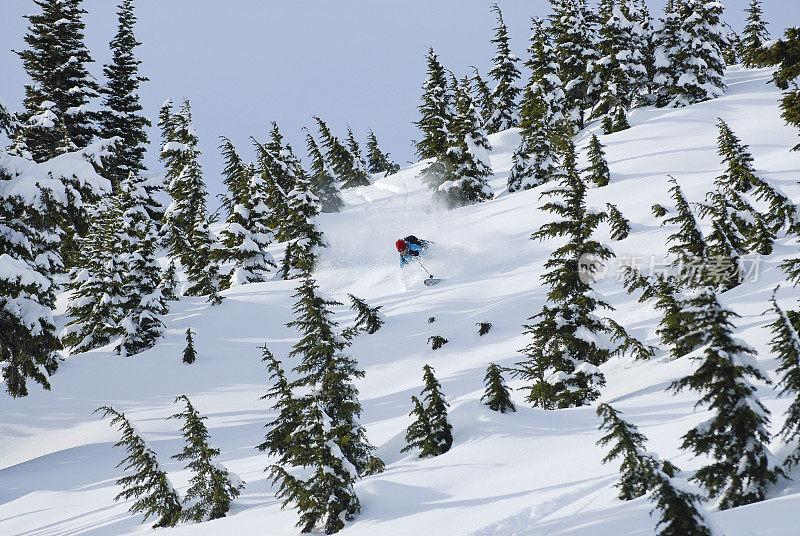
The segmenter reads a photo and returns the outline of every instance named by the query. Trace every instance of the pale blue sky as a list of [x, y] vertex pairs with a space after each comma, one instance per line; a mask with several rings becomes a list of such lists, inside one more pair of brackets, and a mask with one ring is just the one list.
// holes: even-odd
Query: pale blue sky
[[[206, 180], [212, 195], [221, 191], [221, 159], [217, 147], [221, 134], [231, 138], [246, 158], [251, 158], [249, 136], [265, 140], [271, 120], [276, 120], [298, 154], [305, 158], [305, 140], [300, 127], [312, 124], [311, 115], [320, 115], [341, 136], [349, 123], [362, 145], [368, 128], [373, 128], [384, 150], [402, 165], [415, 158], [410, 140], [418, 136], [414, 126], [424, 73], [426, 48], [433, 45], [444, 65], [461, 76], [474, 64], [486, 76], [494, 50], [489, 42], [496, 22], [488, 0], [296, 0], [292, 1], [234, 0], [140, 0], [135, 3], [139, 21], [135, 33], [143, 45], [137, 48], [137, 57], [143, 61], [142, 73], [151, 79], [140, 91], [147, 116], [155, 122], [159, 107], [166, 98], [190, 98], [200, 139]], [[16, 55], [9, 50], [24, 48], [25, 14], [37, 10], [32, 0], [1, 0], [0, 19], [0, 95], [13, 110], [20, 106], [27, 78]], [[96, 62], [91, 69], [101, 82], [102, 64], [109, 59], [108, 43], [116, 31], [115, 0], [85, 0], [87, 43]], [[546, 16], [550, 9], [547, 0], [500, 0], [515, 53], [524, 59], [531, 16]], [[774, 36], [790, 25], [800, 24], [795, 0], [765, 0], [764, 11]], [[726, 19], [738, 32], [743, 25], [748, 0], [725, 0]], [[156, 152], [152, 146], [146, 160], [152, 171], [161, 171]], [[659, 17], [665, 0], [648, 0], [652, 16]], [[159, 140], [156, 128], [150, 132], [151, 142]]]

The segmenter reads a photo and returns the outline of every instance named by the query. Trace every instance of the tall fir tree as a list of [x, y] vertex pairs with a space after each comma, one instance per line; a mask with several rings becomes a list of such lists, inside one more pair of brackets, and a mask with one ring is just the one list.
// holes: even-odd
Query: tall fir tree
[[104, 72], [107, 82], [101, 89], [103, 107], [98, 116], [99, 137], [106, 138], [118, 137], [122, 140], [110, 148], [108, 156], [103, 159], [104, 174], [111, 181], [115, 191], [119, 189], [119, 185], [132, 173], [138, 175], [145, 170], [144, 157], [148, 140], [146, 128], [151, 126], [150, 121], [141, 114], [142, 109], [138, 93], [140, 83], [149, 79], [139, 75], [139, 66], [141, 62], [134, 57], [133, 49], [140, 44], [134, 37], [133, 29], [136, 19], [132, 0], [121, 0], [118, 9], [118, 31], [110, 45], [112, 56], [111, 63], [104, 66]]
[[325, 413], [340, 430], [336, 433], [347, 433], [338, 439], [346, 458], [355, 468], [358, 475], [363, 475], [369, 463], [374, 447], [368, 443], [365, 429], [357, 422], [362, 409], [357, 396], [358, 392], [353, 383], [355, 379], [363, 377], [364, 373], [354, 359], [343, 353], [350, 344], [349, 338], [336, 332], [337, 323], [331, 319], [330, 307], [343, 305], [338, 302], [327, 300], [319, 295], [316, 282], [306, 273], [294, 296], [297, 300], [292, 308], [296, 316], [287, 326], [298, 330], [302, 337], [292, 348], [287, 357], [301, 360], [293, 369], [300, 378], [295, 386], [314, 387], [318, 392], [316, 399]]
[[167, 101], [161, 109], [159, 125], [162, 130], [163, 145], [161, 152], [161, 159], [166, 169], [165, 186], [172, 200], [165, 213], [162, 231], [170, 255], [179, 260], [185, 269], [209, 263], [209, 258], [199, 258], [197, 249], [196, 230], [198, 218], [206, 216], [206, 198], [207, 192], [199, 162], [198, 138], [192, 122], [190, 103], [186, 99], [177, 113], [173, 113], [171, 101]]
[[687, 0], [676, 4], [681, 21], [678, 33], [678, 44], [674, 59], [676, 78], [672, 89], [673, 95], [672, 105], [684, 106], [715, 98], [723, 94], [725, 90], [723, 75], [725, 64], [722, 52], [727, 43], [724, 28], [720, 20], [723, 10], [722, 4], [718, 2], [708, 2], [704, 0]]
[[675, 225], [679, 227], [666, 239], [669, 245], [668, 252], [672, 258], [671, 265], [677, 269], [678, 286], [696, 286], [701, 285], [703, 281], [702, 264], [706, 256], [707, 246], [691, 206], [674, 177], [670, 177], [670, 194], [675, 204], [675, 215], [665, 219], [661, 225]]
[[121, 209], [115, 226], [117, 230], [114, 242], [117, 246], [122, 258], [123, 272], [121, 291], [124, 315], [119, 322], [120, 339], [116, 347], [117, 353], [128, 356], [134, 355], [152, 347], [163, 334], [164, 325], [160, 317], [169, 311], [168, 298], [161, 286], [161, 269], [156, 257], [158, 237], [156, 226], [146, 209], [151, 198], [146, 188], [146, 181], [131, 173], [128, 178], [121, 183], [119, 198]]
[[[51, 196], [47, 188], [47, 179], [53, 180], [56, 186], [58, 182], [46, 173], [29, 175], [16, 174], [10, 164], [12, 158], [0, 147], [0, 253], [0, 358], [0, 365], [5, 391], [12, 397], [28, 396], [28, 379], [47, 389], [51, 388], [47, 377], [58, 369], [57, 352], [62, 346], [55, 332], [54, 315], [57, 288], [51, 272], [59, 270], [61, 261], [58, 251], [60, 229], [50, 216], [51, 212], [48, 201]], [[19, 157], [18, 163], [29, 168], [36, 165]], [[34, 193], [31, 198], [20, 194], [26, 191]], [[0, 116], [6, 111], [0, 103]]]
[[221, 147], [226, 163], [223, 173], [228, 184], [233, 205], [228, 216], [225, 226], [220, 233], [223, 256], [234, 263], [222, 286], [229, 287], [269, 280], [276, 268], [274, 260], [267, 249], [275, 239], [270, 218], [269, 204], [269, 189], [263, 177], [255, 172], [254, 167], [243, 164], [230, 140], [224, 139]]
[[599, 309], [611, 307], [592, 290], [590, 283], [595, 263], [609, 259], [613, 255], [610, 250], [592, 238], [592, 234], [604, 218], [604, 214], [587, 210], [585, 198], [587, 188], [576, 168], [574, 148], [570, 143], [564, 153], [564, 163], [558, 185], [542, 194], [555, 199], [547, 203], [541, 208], [562, 218], [542, 225], [530, 238], [537, 240], [566, 237], [567, 242], [555, 250], [545, 264], [546, 271], [541, 280], [549, 286], [548, 302], [539, 313], [529, 318], [532, 323], [524, 326], [526, 334], [531, 336], [532, 342], [522, 351], [527, 358], [517, 364], [516, 374], [526, 380], [527, 400], [544, 409], [564, 408], [584, 405], [596, 399], [605, 380], [598, 367], [617, 352], [617, 348], [600, 341], [611, 339], [613, 328], [596, 314]]
[[303, 174], [295, 177], [295, 187], [287, 195], [288, 216], [286, 221], [285, 232], [286, 247], [279, 271], [280, 276], [284, 279], [290, 279], [312, 273], [317, 263], [317, 252], [319, 248], [327, 247], [322, 232], [318, 229], [315, 221], [320, 212], [319, 201], [312, 191], [310, 182]]
[[[339, 532], [346, 521], [353, 520], [361, 508], [353, 487], [356, 478], [384, 465], [370, 453], [374, 448], [367, 442], [365, 431], [358, 422], [361, 407], [353, 381], [363, 376], [355, 361], [342, 352], [349, 344], [349, 338], [335, 334], [336, 323], [330, 319], [330, 306], [341, 305], [318, 296], [316, 282], [307, 274], [298, 288], [294, 310], [296, 317], [288, 326], [299, 330], [301, 337], [289, 353], [289, 358], [299, 358], [300, 362], [293, 369], [299, 379], [289, 383], [280, 364], [265, 346], [263, 350], [274, 384], [265, 397], [275, 400], [274, 407], [280, 414], [269, 426], [265, 440], [258, 448], [277, 456], [277, 461], [268, 468], [272, 481], [280, 487], [277, 496], [284, 500], [283, 505], [295, 504], [300, 512], [299, 526], [304, 533], [323, 525], [327, 534]], [[306, 467], [303, 477], [290, 472], [293, 467]]]
[[132, 514], [143, 513], [145, 522], [150, 516], [159, 518], [153, 528], [174, 526], [179, 522], [182, 512], [181, 501], [166, 473], [161, 467], [154, 452], [127, 417], [110, 406], [103, 406], [94, 411], [101, 413], [103, 418], [111, 417], [110, 423], [122, 433], [122, 438], [113, 446], [125, 448], [127, 455], [116, 467], [124, 466], [124, 470], [133, 472], [117, 479], [117, 484], [124, 489], [114, 498], [116, 500], [136, 498], [129, 509]]
[[368, 168], [369, 172], [373, 174], [383, 173], [386, 176], [399, 172], [400, 166], [389, 159], [389, 153], [384, 153], [381, 149], [378, 143], [377, 138], [371, 129], [368, 135], [367, 148]]
[[[800, 130], [800, 87], [798, 87], [797, 79], [800, 74], [800, 27], [790, 27], [785, 30], [783, 38], [779, 39], [769, 47], [764, 63], [768, 65], [778, 66], [773, 73], [773, 79], [777, 87], [784, 91], [781, 101], [782, 116], [786, 123]], [[795, 151], [800, 151], [800, 142], [791, 149]]]
[[455, 97], [456, 115], [447, 127], [446, 141], [448, 149], [422, 171], [424, 181], [432, 192], [433, 203], [440, 203], [449, 209], [487, 200], [493, 198], [493, 193], [486, 180], [492, 173], [488, 152], [491, 148], [485, 133], [481, 127], [481, 122], [470, 93], [469, 80], [465, 77], [460, 84], [454, 81], [453, 93]]
[[581, 130], [585, 123], [585, 110], [590, 107], [589, 96], [594, 90], [590, 87], [591, 79], [589, 68], [599, 58], [597, 53], [598, 37], [593, 22], [593, 16], [586, 0], [550, 0], [552, 12], [548, 19], [552, 40], [553, 56], [558, 64], [558, 72], [563, 83], [565, 107], [567, 119]]
[[781, 377], [779, 384], [781, 396], [794, 397], [786, 412], [785, 420], [778, 434], [787, 445], [794, 444], [792, 450], [784, 461], [784, 465], [789, 468], [800, 464], [800, 445], [797, 441], [800, 437], [800, 336], [798, 332], [800, 325], [800, 314], [793, 310], [785, 311], [778, 305], [774, 292], [772, 298], [772, 312], [778, 317], [769, 326], [772, 336], [770, 346], [774, 356], [781, 360], [777, 370]]
[[605, 446], [614, 440], [616, 442], [603, 461], [606, 463], [622, 455], [623, 459], [620, 469], [621, 477], [616, 486], [620, 490], [619, 499], [629, 500], [647, 493], [650, 500], [655, 506], [651, 514], [656, 510], [660, 510], [660, 517], [655, 530], [656, 536], [722, 536], [720, 531], [707, 515], [697, 494], [687, 490], [685, 484], [678, 479], [678, 469], [670, 462], [659, 460], [655, 454], [647, 452], [643, 449], [646, 439], [635, 426], [622, 419], [619, 412], [607, 404], [600, 404], [597, 409], [597, 414], [604, 420], [600, 428], [607, 432], [597, 443]]
[[622, 130], [628, 126], [626, 116], [635, 103], [645, 84], [647, 77], [645, 50], [647, 43], [647, 38], [641, 25], [636, 22], [638, 4], [629, 0], [618, 3], [614, 0], [604, 0], [601, 4], [602, 25], [599, 31], [600, 39], [600, 58], [596, 63], [598, 75], [603, 85], [599, 90], [598, 101], [591, 112], [591, 118], [601, 119], [605, 134]]
[[362, 186], [370, 185], [369, 177], [369, 173], [367, 169], [367, 163], [363, 156], [359, 145], [349, 125], [347, 131], [346, 147], [351, 165], [351, 174], [347, 178], [343, 184], [343, 188]]
[[455, 112], [452, 94], [450, 90], [446, 73], [433, 49], [430, 48], [426, 57], [427, 65], [427, 76], [423, 84], [422, 102], [419, 108], [421, 118], [413, 124], [423, 133], [422, 139], [415, 142], [417, 155], [423, 159], [436, 158], [445, 154], [448, 148], [448, 140], [449, 126], [454, 123]]
[[[192, 231], [192, 241], [196, 260], [186, 268], [187, 280], [182, 289], [182, 294], [188, 296], [207, 296], [206, 301], [212, 305], [218, 305], [222, 302], [223, 298], [219, 293], [223, 286], [223, 276], [220, 271], [220, 267], [215, 259], [219, 258], [219, 247], [217, 239], [211, 230], [208, 216], [203, 213], [199, 213], [195, 221], [195, 225]], [[205, 263], [200, 263], [200, 259], [206, 259]]]
[[500, 367], [494, 363], [490, 363], [484, 378], [485, 388], [485, 392], [480, 401], [491, 409], [500, 413], [515, 412], [516, 408], [511, 400], [509, 390], [504, 381]]
[[746, 251], [746, 237], [741, 233], [736, 211], [723, 191], [717, 190], [708, 193], [705, 204], [698, 204], [700, 215], [711, 219], [711, 229], [706, 238], [706, 248], [701, 271], [703, 284], [710, 285], [722, 291], [729, 290], [739, 285], [742, 279], [741, 266], [741, 257]]
[[433, 368], [426, 364], [423, 368], [423, 378], [424, 386], [420, 394], [421, 400], [413, 395], [414, 408], [410, 415], [415, 416], [415, 421], [408, 427], [405, 438], [407, 444], [400, 452], [404, 452], [414, 449], [419, 449], [419, 457], [437, 456], [448, 452], [453, 444], [452, 426], [447, 419], [447, 409], [449, 405], [446, 401], [441, 391], [441, 385], [435, 377]]
[[513, 165], [508, 180], [508, 188], [511, 192], [534, 187], [552, 180], [557, 166], [556, 152], [566, 136], [571, 134], [565, 124], [565, 96], [558, 73], [559, 66], [555, 61], [555, 53], [541, 19], [533, 18], [532, 23], [532, 33], [528, 51], [530, 58], [526, 64], [532, 74], [528, 85], [525, 89], [520, 111], [521, 142], [513, 157]]
[[24, 68], [32, 82], [25, 86], [24, 111], [21, 117], [24, 125], [20, 133], [25, 151], [35, 162], [42, 162], [63, 153], [88, 147], [96, 133], [95, 117], [89, 106], [92, 99], [98, 95], [98, 84], [88, 70], [87, 64], [94, 63], [84, 41], [85, 25], [82, 18], [86, 11], [81, 8], [82, 0], [34, 0], [42, 12], [25, 16], [29, 22], [28, 32], [24, 38], [28, 48], [17, 53], [22, 60]]
[[[360, 502], [353, 486], [357, 478], [356, 470], [343, 454], [341, 447], [342, 426], [336, 426], [325, 412], [313, 392], [298, 399], [299, 422], [303, 424], [292, 431], [295, 437], [289, 444], [286, 452], [279, 454], [277, 462], [269, 467], [271, 480], [279, 486], [275, 496], [283, 501], [283, 507], [294, 503], [301, 514], [297, 525], [304, 534], [320, 528], [327, 534], [335, 534], [345, 527], [345, 522], [353, 520], [361, 510]], [[305, 476], [297, 476], [288, 471], [293, 467], [303, 467]]]
[[185, 406], [184, 410], [169, 417], [183, 421], [181, 430], [184, 441], [184, 448], [180, 453], [171, 457], [176, 460], [188, 462], [185, 468], [193, 472], [183, 501], [184, 508], [181, 514], [181, 520], [199, 522], [225, 517], [230, 509], [232, 501], [238, 496], [245, 483], [214, 459], [220, 455], [221, 451], [209, 445], [209, 433], [204, 421], [207, 417], [200, 415], [186, 395], [180, 395], [175, 399], [175, 403], [182, 402]]
[[760, 0], [752, 0], [745, 12], [748, 14], [742, 36], [740, 46], [742, 62], [745, 67], [758, 67], [763, 66], [766, 58], [763, 46], [770, 38], [766, 22], [763, 18], [763, 14]]
[[769, 418], [769, 413], [756, 396], [756, 390], [749, 378], [766, 381], [754, 360], [755, 351], [742, 341], [734, 339], [732, 320], [738, 316], [720, 304], [713, 290], [708, 287], [698, 290], [684, 308], [692, 316], [687, 334], [697, 334], [701, 339], [704, 347], [691, 357], [699, 364], [691, 374], [673, 382], [671, 387], [675, 392], [688, 388], [701, 394], [698, 405], [709, 407], [714, 412], [709, 419], [688, 431], [683, 437], [682, 448], [691, 450], [697, 455], [711, 455], [712, 461], [698, 470], [693, 478], [703, 486], [721, 509], [744, 505], [763, 500], [767, 487], [785, 474], [767, 447]]
[[161, 231], [171, 257], [179, 259], [189, 278], [180, 293], [193, 296], [207, 295], [211, 304], [218, 304], [221, 299], [217, 293], [221, 282], [219, 267], [215, 260], [216, 240], [209, 228], [209, 220], [206, 209], [207, 192], [199, 161], [198, 138], [192, 122], [190, 102], [186, 99], [177, 114], [172, 112], [172, 101], [167, 101], [161, 108], [159, 125], [162, 130], [163, 143], [161, 154], [166, 170], [166, 188], [172, 200], [165, 213]]
[[[311, 133], [304, 127], [306, 131], [307, 149], [308, 155], [311, 160], [310, 177], [311, 185], [313, 193], [318, 197], [320, 202], [321, 212], [326, 213], [332, 213], [339, 212], [344, 206], [340, 191], [336, 185], [335, 172], [323, 154], [319, 146]], [[368, 142], [368, 148], [371, 160], [373, 157], [373, 153]]]
[[492, 93], [486, 81], [481, 76], [476, 66], [470, 66], [473, 70], [473, 75], [471, 81], [475, 102], [479, 110], [484, 127], [491, 117], [494, 109], [492, 98]]
[[96, 205], [91, 221], [92, 229], [89, 235], [78, 242], [82, 258], [79, 266], [71, 270], [69, 281], [66, 286], [71, 295], [67, 312], [70, 320], [60, 334], [63, 344], [73, 355], [103, 346], [117, 339], [123, 333], [120, 324], [125, 315], [126, 296], [122, 292], [128, 269], [124, 257], [115, 251], [118, 228], [124, 208], [121, 196], [104, 199]]
[[682, 46], [681, 33], [681, 17], [679, 11], [679, 0], [668, 0], [665, 6], [664, 15], [660, 20], [660, 26], [653, 34], [654, 53], [653, 76], [651, 84], [651, 92], [655, 100], [655, 104], [660, 107], [674, 107], [680, 105], [680, 101], [677, 97], [677, 83], [679, 76], [677, 61], [677, 55]]
[[496, 83], [491, 93], [491, 99], [493, 106], [492, 112], [485, 124], [486, 131], [491, 134], [517, 126], [518, 122], [517, 109], [518, 105], [517, 100], [521, 90], [519, 83], [521, 75], [517, 66], [519, 59], [511, 53], [508, 31], [503, 19], [501, 10], [497, 3], [490, 6], [497, 16], [497, 25], [494, 38], [490, 41], [496, 46], [496, 53], [493, 59], [493, 66], [489, 73], [490, 78]]
[[348, 188], [369, 185], [369, 180], [366, 166], [360, 153], [360, 149], [350, 130], [348, 139], [343, 143], [333, 134], [328, 126], [321, 118], [314, 116], [319, 130], [321, 144], [325, 151], [325, 157], [336, 177], [336, 181], [340, 183], [342, 188]]
[[618, 498], [625, 501], [634, 499], [643, 495], [652, 489], [654, 484], [653, 471], [658, 467], [652, 458], [647, 456], [645, 448], [646, 437], [638, 431], [636, 426], [626, 421], [620, 416], [621, 412], [604, 403], [598, 405], [596, 412], [603, 421], [599, 428], [606, 433], [596, 444], [604, 446], [614, 443], [608, 453], [603, 459], [603, 463], [609, 463], [618, 457], [622, 459], [620, 466], [620, 479], [615, 485], [619, 491]]

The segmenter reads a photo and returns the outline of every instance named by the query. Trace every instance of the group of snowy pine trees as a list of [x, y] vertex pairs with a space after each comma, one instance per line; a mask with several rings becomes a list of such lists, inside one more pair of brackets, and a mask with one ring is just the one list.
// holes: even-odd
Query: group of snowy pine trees
[[[161, 133], [160, 157], [166, 169], [164, 181], [144, 175], [150, 121], [143, 115], [138, 93], [143, 77], [133, 51], [139, 44], [134, 35], [135, 16], [132, 0], [120, 0], [117, 32], [110, 44], [111, 60], [103, 69], [103, 86], [88, 72], [93, 58], [85, 45], [82, 0], [38, 0], [39, 13], [28, 15], [27, 48], [18, 54], [31, 80], [25, 88], [24, 110], [13, 114], [0, 99], [0, 131], [12, 141], [9, 148], [0, 150], [0, 294], [0, 358], [6, 389], [12, 396], [26, 396], [28, 378], [49, 389], [48, 376], [56, 371], [61, 349], [73, 354], [109, 345], [120, 355], [131, 356], [152, 347], [164, 332], [162, 318], [177, 295], [206, 296], [211, 304], [221, 303], [221, 289], [276, 277], [291, 278], [314, 268], [317, 248], [325, 243], [313, 220], [319, 212], [338, 212], [343, 205], [339, 189], [369, 184], [369, 174], [393, 174], [400, 168], [380, 148], [375, 134], [370, 130], [364, 154], [350, 129], [342, 141], [317, 117], [320, 143], [307, 131], [310, 170], [306, 171], [274, 124], [267, 144], [255, 142], [256, 163], [244, 163], [229, 140], [222, 138], [221, 149], [225, 159], [224, 181], [229, 191], [222, 204], [227, 218], [218, 236], [210, 228], [216, 217], [206, 209], [207, 193], [199, 160], [198, 139], [187, 100], [176, 110], [168, 100], [158, 114]], [[69, 292], [68, 325], [57, 335], [52, 317], [55, 298], [64, 275], [69, 281], [62, 287]], [[273, 242], [286, 242], [284, 258], [277, 263], [267, 250]], [[168, 264], [162, 268], [155, 257], [166, 249]], [[172, 199], [166, 208], [159, 202], [160, 190]], [[178, 288], [179, 271], [186, 275], [183, 285]]]
[[[511, 53], [509, 34], [498, 5], [491, 6], [498, 18], [492, 43], [497, 47], [487, 82], [475, 68], [473, 75], [458, 79], [443, 67], [433, 49], [429, 49], [419, 120], [414, 123], [423, 133], [416, 146], [419, 157], [432, 160], [423, 171], [423, 178], [433, 193], [433, 200], [451, 208], [487, 200], [493, 195], [485, 180], [492, 174], [487, 153], [491, 148], [486, 136], [515, 126], [521, 128], [521, 142], [515, 154], [508, 180], [508, 190], [512, 192], [555, 180], [561, 152], [569, 139], [590, 121], [599, 120], [606, 134], [628, 128], [627, 114], [637, 106], [681, 107], [717, 97], [724, 92], [723, 74], [726, 56], [735, 60], [742, 56], [748, 66], [780, 62], [776, 59], [769, 60], [761, 47], [767, 36], [758, 0], [753, 0], [742, 39], [730, 39], [721, 18], [723, 4], [704, 0], [670, 0], [660, 21], [653, 21], [644, 0], [602, 0], [595, 12], [585, 0], [551, 0], [552, 12], [545, 20], [534, 18], [525, 66], [530, 73], [527, 83], [521, 83], [520, 59]], [[787, 93], [787, 120], [797, 123], [797, 91]], [[777, 83], [785, 88], [788, 82], [776, 75]]]

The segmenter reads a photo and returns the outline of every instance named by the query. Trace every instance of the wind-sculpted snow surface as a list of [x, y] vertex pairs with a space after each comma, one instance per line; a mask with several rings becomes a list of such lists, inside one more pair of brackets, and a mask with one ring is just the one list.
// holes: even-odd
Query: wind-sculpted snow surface
[[[519, 135], [514, 129], [491, 136], [494, 200], [450, 211], [429, 207], [430, 193], [418, 177], [424, 162], [343, 193], [346, 206], [341, 213], [320, 215], [319, 224], [330, 247], [322, 251], [316, 277], [322, 292], [346, 304], [350, 293], [381, 309], [387, 321], [374, 335], [360, 335], [349, 350], [367, 376], [356, 383], [364, 410], [361, 421], [387, 470], [356, 483], [362, 513], [340, 533], [346, 536], [433, 534], [440, 536], [641, 536], [654, 534], [656, 520], [646, 496], [625, 503], [618, 499], [616, 464], [603, 465], [595, 407], [547, 411], [531, 408], [519, 389], [511, 394], [518, 412], [499, 414], [480, 403], [487, 364], [507, 367], [520, 360], [519, 350], [527, 344], [521, 325], [541, 310], [545, 294], [538, 277], [556, 242], [534, 242], [528, 238], [550, 216], [539, 210], [541, 187], [511, 194], [504, 190]], [[174, 421], [166, 421], [177, 394], [186, 394], [204, 416], [221, 463], [247, 483], [227, 518], [168, 529], [174, 535], [265, 534], [281, 536], [296, 535], [297, 512], [281, 509], [263, 471], [272, 461], [253, 447], [263, 441], [264, 426], [275, 416], [261, 396], [267, 391], [267, 372], [258, 347], [264, 343], [282, 360], [299, 335], [283, 325], [290, 320], [295, 281], [274, 281], [237, 286], [227, 291], [221, 306], [209, 307], [202, 298], [183, 298], [166, 318], [166, 337], [155, 347], [132, 358], [116, 358], [107, 347], [69, 358], [53, 378], [51, 393], [35, 388], [24, 400], [0, 399], [0, 535], [130, 535], [150, 532], [139, 517], [128, 515], [129, 502], [115, 503], [118, 453], [111, 447], [118, 435], [91, 412], [106, 403], [127, 414], [151, 445], [179, 493], [185, 493], [191, 474], [169, 457], [181, 450], [180, 432]], [[633, 259], [642, 267], [662, 257], [670, 230], [650, 213], [654, 202], [670, 207], [668, 174], [675, 177], [689, 201], [701, 201], [723, 168], [716, 153], [717, 117], [724, 119], [753, 151], [757, 173], [799, 203], [800, 154], [788, 152], [797, 135], [780, 120], [775, 87], [766, 85], [769, 71], [733, 69], [727, 72], [728, 91], [722, 98], [681, 109], [637, 109], [630, 115], [631, 129], [601, 138], [611, 171], [611, 184], [588, 190], [588, 204], [601, 208], [612, 202], [633, 225], [629, 238], [614, 242], [603, 225], [597, 239], [611, 245], [620, 261]], [[706, 463], [679, 449], [681, 435], [710, 416], [692, 392], [667, 393], [669, 383], [692, 372], [692, 361], [658, 352], [649, 362], [617, 357], [600, 367], [607, 381], [599, 399], [619, 409], [648, 439], [646, 448], [690, 473]], [[759, 366], [775, 381], [777, 360], [769, 354], [768, 310], [772, 289], [786, 278], [776, 265], [797, 254], [798, 244], [779, 237], [773, 255], [761, 259], [756, 274], [719, 299], [738, 314], [736, 335], [755, 348]], [[432, 365], [446, 397], [455, 441], [450, 451], [434, 458], [419, 459], [416, 452], [401, 453], [413, 395], [420, 393], [423, 365]], [[726, 536], [796, 536], [800, 485], [783, 481], [769, 491], [767, 501], [709, 514]], [[594, 286], [616, 309], [610, 316], [647, 344], [656, 344], [657, 311], [626, 293], [612, 271]], [[422, 264], [445, 283], [428, 288], [421, 284], [426, 274], [416, 264], [401, 269], [394, 242], [410, 233], [437, 243]], [[772, 415], [772, 433], [778, 430], [790, 399], [777, 398], [775, 388], [756, 381], [757, 394]], [[188, 327], [196, 334], [197, 361], [190, 366], [180, 362]], [[797, 293], [787, 284], [777, 295], [782, 308], [796, 308]], [[341, 327], [352, 325], [356, 314], [345, 305], [334, 310]], [[595, 126], [577, 136], [581, 167], [586, 166], [585, 150]], [[434, 334], [450, 341], [434, 353], [426, 342]], [[488, 335], [478, 336], [478, 322], [492, 322]], [[782, 460], [788, 449], [774, 441], [773, 453]], [[509, 387], [520, 388], [520, 381], [506, 377]], [[55, 323], [65, 324], [63, 308]], [[270, 250], [279, 259], [281, 245]]]

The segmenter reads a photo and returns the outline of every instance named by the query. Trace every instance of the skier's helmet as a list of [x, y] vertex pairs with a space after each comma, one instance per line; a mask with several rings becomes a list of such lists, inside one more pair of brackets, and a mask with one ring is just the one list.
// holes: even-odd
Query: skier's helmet
[[406, 242], [402, 239], [398, 239], [396, 242], [396, 247], [398, 251], [403, 251], [403, 250], [407, 249], [408, 246]]

